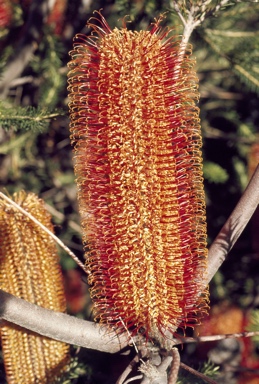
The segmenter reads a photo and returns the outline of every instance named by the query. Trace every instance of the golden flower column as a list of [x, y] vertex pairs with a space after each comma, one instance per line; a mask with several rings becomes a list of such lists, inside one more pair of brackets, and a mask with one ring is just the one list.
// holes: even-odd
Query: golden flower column
[[149, 31], [132, 32], [124, 28], [111, 30], [100, 13], [100, 25], [88, 24], [93, 30], [91, 36], [77, 34], [69, 65], [69, 92], [72, 141], [75, 145], [75, 172], [77, 176], [79, 204], [86, 247], [87, 266], [90, 271], [89, 280], [96, 318], [123, 331], [124, 324], [133, 334], [139, 331], [147, 337], [162, 340], [167, 331], [174, 333], [178, 326], [190, 325], [196, 322], [197, 314], [207, 310], [207, 292], [202, 293], [207, 261], [205, 203], [203, 184], [199, 111], [195, 103], [198, 99], [197, 80], [190, 54], [181, 51], [179, 40], [168, 30], [161, 30], [158, 19]]
[[[57, 311], [64, 312], [66, 307], [62, 276], [55, 244], [48, 234], [31, 220], [5, 201], [0, 200], [0, 288], [18, 297], [43, 307]], [[15, 384], [33, 384], [37, 383], [44, 384], [51, 384], [62, 372], [67, 366], [69, 358], [69, 345], [40, 336], [14, 325], [10, 326], [5, 325], [0, 328], [4, 361], [8, 383]], [[14, 201], [38, 220], [49, 229], [53, 231], [49, 215], [44, 206], [44, 202], [32, 193], [21, 192], [13, 195]]]

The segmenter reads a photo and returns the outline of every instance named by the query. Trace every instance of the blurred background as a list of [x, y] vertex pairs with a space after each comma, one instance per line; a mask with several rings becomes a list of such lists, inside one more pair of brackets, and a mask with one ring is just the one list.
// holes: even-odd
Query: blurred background
[[[77, 33], [90, 34], [85, 22], [93, 15], [93, 11], [101, 9], [111, 28], [121, 26], [125, 15], [130, 22], [126, 26], [131, 29], [145, 29], [162, 13], [166, 12], [164, 25], [174, 28], [176, 33], [181, 34], [183, 30], [181, 20], [174, 10], [173, 2], [162, 0], [110, 0], [106, 1], [76, 0], [0, 0], [0, 189], [9, 194], [22, 189], [36, 193], [44, 200], [53, 218], [56, 234], [82, 261], [84, 261], [73, 169], [72, 152], [69, 137], [69, 125], [66, 75], [69, 52], [72, 48], [73, 36]], [[246, 2], [230, 1], [215, 15], [209, 10], [220, 1], [211, 0], [202, 23], [190, 37], [200, 83], [200, 111], [203, 140], [204, 172], [207, 204], [208, 244], [212, 242], [240, 198], [259, 159], [259, 4], [252, 1]], [[259, 329], [259, 212], [256, 213], [211, 284], [211, 313], [199, 330], [200, 334], [228, 333]], [[228, 341], [220, 344], [208, 343], [183, 347], [181, 351], [183, 361], [196, 368], [213, 370], [215, 366], [201, 363], [209, 360], [221, 367], [220, 382], [233, 383], [259, 383], [259, 340], [255, 338]], [[99, 353], [73, 349], [72, 353], [75, 358], [70, 376], [62, 381], [69, 383], [114, 383], [130, 357], [118, 358]], [[90, 300], [87, 291], [87, 279], [67, 254], [60, 250], [61, 264], [63, 269], [69, 313], [92, 320]], [[196, 1], [177, 1], [185, 16], [189, 6]], [[179, 383], [202, 382], [188, 379], [183, 376]], [[4, 369], [1, 364], [0, 382], [4, 384]]]

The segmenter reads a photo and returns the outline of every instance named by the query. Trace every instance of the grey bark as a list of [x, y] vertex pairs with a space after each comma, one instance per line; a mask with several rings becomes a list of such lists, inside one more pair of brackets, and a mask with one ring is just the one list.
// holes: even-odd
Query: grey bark
[[209, 249], [208, 262], [208, 274], [206, 284], [207, 286], [224, 261], [249, 221], [257, 207], [259, 202], [259, 165], [258, 165], [247, 187], [237, 205], [224, 225]]
[[37, 306], [3, 291], [4, 290], [0, 290], [0, 318], [8, 322], [15, 324], [44, 336], [67, 343], [91, 349], [112, 353], [117, 352], [128, 345], [128, 336], [124, 334], [119, 336], [113, 331], [105, 327], [102, 327], [92, 322], [83, 320], [66, 314], [57, 312]]

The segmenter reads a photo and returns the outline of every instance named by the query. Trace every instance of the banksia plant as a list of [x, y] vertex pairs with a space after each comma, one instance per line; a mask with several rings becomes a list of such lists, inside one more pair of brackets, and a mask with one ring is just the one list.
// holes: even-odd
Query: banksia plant
[[122, 332], [125, 325], [132, 334], [140, 332], [150, 339], [163, 340], [166, 335], [174, 334], [178, 328], [195, 323], [199, 313], [206, 312], [208, 295], [204, 288], [207, 261], [205, 203], [203, 184], [199, 111], [196, 102], [198, 98], [197, 81], [190, 47], [185, 51], [171, 30], [160, 28], [161, 17], [148, 31], [132, 32], [125, 28], [111, 30], [100, 13], [100, 25], [89, 22], [92, 33], [89, 37], [81, 34], [76, 35], [69, 65], [69, 97], [71, 137], [75, 147], [75, 171], [77, 178], [79, 205], [86, 248], [86, 263], [90, 272], [89, 281], [95, 316], [101, 322], [115, 327]]
[[[5, 201], [0, 200], [0, 237], [1, 241], [0, 254], [0, 288], [18, 297], [43, 307], [57, 311], [65, 311], [66, 307], [62, 276], [59, 265], [57, 251], [54, 242], [46, 232], [31, 220]], [[53, 383], [60, 376], [67, 366], [69, 358], [69, 345], [37, 335], [31, 332], [13, 325], [4, 324], [1, 328], [1, 339], [7, 379], [8, 383], [17, 384]], [[13, 195], [14, 201], [49, 229], [53, 231], [49, 215], [44, 206], [44, 202], [32, 193], [21, 192]]]

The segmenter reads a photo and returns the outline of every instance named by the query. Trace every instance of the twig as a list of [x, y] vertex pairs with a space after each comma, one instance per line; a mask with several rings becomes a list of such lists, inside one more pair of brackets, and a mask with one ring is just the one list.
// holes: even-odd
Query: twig
[[10, 84], [11, 87], [15, 87], [26, 84], [27, 83], [32, 83], [34, 79], [33, 76], [24, 76], [20, 78], [18, 78], [13, 80]]
[[185, 364], [181, 362], [180, 365], [180, 367], [186, 370], [197, 377], [201, 378], [202, 379], [208, 383], [211, 384], [217, 384], [217, 382], [210, 378], [209, 378], [205, 375], [200, 372], [199, 372]]
[[128, 334], [123, 334], [118, 335], [111, 329], [104, 327], [92, 322], [84, 320], [65, 314], [46, 309], [16, 297], [0, 289], [0, 319], [10, 322], [41, 335], [70, 344], [110, 353], [115, 353], [128, 346]]
[[244, 338], [257, 336], [259, 335], [259, 331], [247, 331], [247, 332], [228, 334], [222, 334], [206, 336], [196, 337], [188, 337], [184, 338], [180, 341], [176, 342], [176, 344], [190, 343], [197, 342], [209, 342], [222, 340], [232, 338]]
[[190, 11], [188, 17], [184, 26], [183, 36], [182, 37], [181, 48], [185, 51], [191, 35], [194, 30], [201, 22], [199, 19], [195, 20], [195, 14]]
[[37, 116], [27, 116], [11, 114], [10, 115], [4, 114], [1, 115], [1, 119], [4, 120], [28, 120], [38, 122], [40, 122], [44, 120], [48, 120], [56, 118], [56, 117], [60, 117], [60, 113], [49, 113], [49, 114]]
[[171, 353], [171, 354], [173, 358], [171, 367], [168, 379], [168, 384], [176, 384], [177, 381], [180, 364], [180, 356], [179, 352], [177, 348], [172, 348]]
[[237, 205], [227, 221], [210, 247], [208, 259], [208, 272], [206, 284], [207, 285], [221, 266], [228, 254], [239, 237], [253, 214], [259, 203], [259, 167], [258, 165], [247, 187]]
[[[123, 383], [132, 371], [133, 369], [139, 361], [139, 357], [137, 354], [131, 361], [125, 369], [123, 373], [120, 376], [116, 382], [116, 384], [125, 384], [127, 383]], [[142, 374], [141, 377], [142, 379]]]
[[183, 15], [182, 14], [179, 4], [179, 2], [177, 1], [172, 1], [171, 4], [172, 6], [175, 10], [183, 24], [184, 27], [186, 25], [186, 21]]
[[202, 23], [209, 14], [214, 14], [218, 12], [221, 8], [229, 2], [229, 0], [221, 0], [214, 8], [210, 9], [208, 7], [212, 0], [202, 0], [191, 6], [190, 5], [190, 9], [186, 9], [187, 18], [183, 17], [182, 10], [184, 10], [185, 5], [183, 1], [182, 5], [179, 1], [175, 0], [171, 1], [171, 5], [174, 9], [183, 23], [184, 29], [182, 37], [181, 47], [183, 52], [185, 52], [188, 43], [191, 35], [195, 28], [202, 24]]
[[141, 379], [142, 379], [143, 375], [138, 375], [134, 377], [129, 379], [125, 382], [122, 384], [127, 384], [134, 381]]
[[122, 323], [125, 330], [129, 337], [129, 339], [132, 343], [136, 352], [136, 353], [138, 357], [139, 352], [135, 342], [131, 335], [122, 318], [121, 317], [119, 318], [121, 322]]
[[68, 253], [77, 264], [80, 268], [82, 268], [88, 275], [88, 271], [87, 269], [84, 265], [70, 249], [56, 236], [46, 227], [40, 222], [32, 215], [28, 212], [25, 210], [11, 199], [1, 192], [0, 193], [0, 197], [5, 200], [10, 204], [13, 206], [31, 220], [48, 234], [56, 243]]
[[221, 8], [226, 5], [231, 1], [227, 0], [222, 0], [219, 2], [220, 3], [216, 5], [214, 11], [214, 13], [218, 12], [220, 9]]
[[188, 10], [186, 11], [188, 16], [185, 19], [182, 13], [181, 6], [179, 6], [179, 2], [177, 1], [172, 1], [172, 7], [174, 8], [182, 22], [184, 27], [183, 35], [182, 36], [181, 47], [183, 54], [185, 51], [191, 35], [193, 31], [201, 22], [201, 20], [197, 18], [197, 7], [193, 6]]

